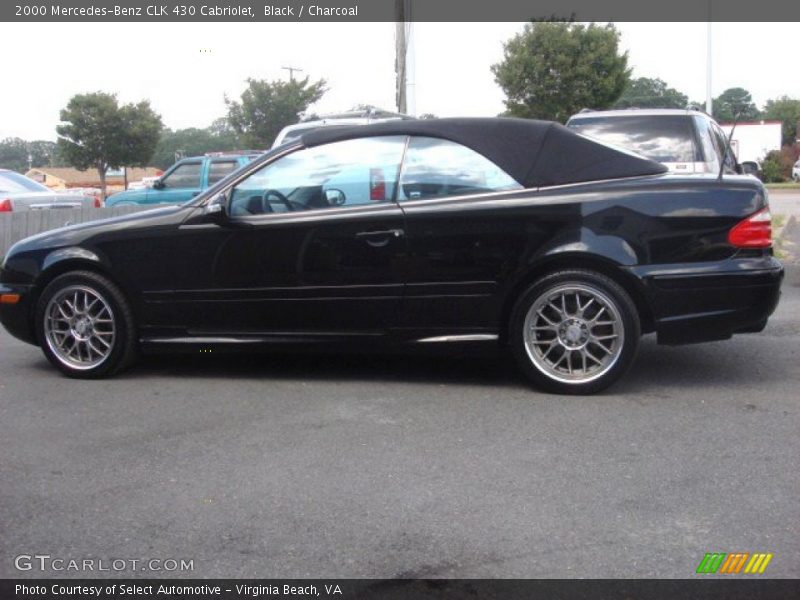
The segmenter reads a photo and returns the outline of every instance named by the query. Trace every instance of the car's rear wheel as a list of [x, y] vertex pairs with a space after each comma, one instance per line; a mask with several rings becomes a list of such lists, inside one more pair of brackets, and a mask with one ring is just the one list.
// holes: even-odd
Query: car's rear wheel
[[551, 392], [566, 394], [588, 394], [598, 392], [615, 382], [628, 368], [635, 357], [641, 332], [638, 314], [634, 303], [626, 291], [613, 280], [599, 273], [583, 270], [566, 270], [553, 273], [541, 278], [523, 293], [512, 312], [510, 338], [515, 357], [522, 371], [539, 387]]
[[136, 356], [136, 339], [133, 315], [127, 300], [117, 286], [106, 278], [96, 273], [88, 271], [76, 271], [61, 275], [48, 284], [42, 293], [37, 304], [35, 319], [39, 343], [46, 357], [67, 376], [79, 378], [99, 378], [112, 375], [130, 364]]

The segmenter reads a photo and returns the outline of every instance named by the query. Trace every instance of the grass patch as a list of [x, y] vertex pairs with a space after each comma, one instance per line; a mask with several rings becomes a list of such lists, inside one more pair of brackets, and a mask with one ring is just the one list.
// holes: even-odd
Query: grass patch
[[800, 183], [792, 182], [786, 182], [782, 183], [769, 183], [764, 186], [769, 190], [796, 190], [800, 191]]

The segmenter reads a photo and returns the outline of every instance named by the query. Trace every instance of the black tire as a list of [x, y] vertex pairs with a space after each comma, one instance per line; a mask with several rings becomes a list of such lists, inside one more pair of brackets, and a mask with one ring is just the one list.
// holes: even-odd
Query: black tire
[[639, 316], [635, 305], [626, 291], [612, 279], [597, 272], [579, 269], [557, 271], [543, 276], [521, 294], [511, 313], [509, 339], [514, 356], [520, 369], [537, 387], [549, 392], [561, 394], [592, 394], [607, 388], [623, 375], [631, 365], [637, 353], [641, 332]]
[[[90, 271], [73, 271], [59, 276], [47, 285], [38, 299], [35, 311], [35, 325], [38, 342], [48, 360], [68, 377], [86, 379], [97, 379], [112, 376], [132, 364], [137, 356], [138, 347], [134, 317], [128, 302], [119, 288], [104, 276]], [[70, 321], [64, 318], [65, 312], [58, 310], [58, 306], [69, 306], [70, 294], [76, 291], [84, 294], [84, 313], [75, 310]], [[106, 325], [95, 324], [95, 319], [89, 318], [89, 324], [70, 325], [85, 314], [111, 324]], [[78, 342], [76, 331], [79, 326], [88, 329], [86, 342]], [[67, 355], [66, 346], [73, 346], [77, 346], [77, 358]], [[58, 315], [60, 323], [57, 327], [49, 324], [54, 322], [48, 314]], [[86, 309], [87, 304], [97, 314], [91, 315]], [[68, 305], [60, 303], [65, 297]], [[99, 299], [89, 303], [95, 296]], [[61, 345], [57, 340], [66, 340]], [[71, 314], [67, 308], [66, 315]], [[80, 364], [85, 355], [86, 360]]]

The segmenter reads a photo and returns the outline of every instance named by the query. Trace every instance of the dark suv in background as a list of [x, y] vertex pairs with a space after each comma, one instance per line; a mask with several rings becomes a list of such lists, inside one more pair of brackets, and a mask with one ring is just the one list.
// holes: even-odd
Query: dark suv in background
[[685, 174], [696, 173], [719, 173], [721, 164], [725, 164], [722, 172], [732, 174], [741, 172], [726, 136], [714, 119], [701, 111], [678, 109], [627, 109], [623, 110], [597, 111], [586, 110], [571, 117], [567, 123], [568, 127], [579, 133], [631, 151], [664, 164], [673, 172]]

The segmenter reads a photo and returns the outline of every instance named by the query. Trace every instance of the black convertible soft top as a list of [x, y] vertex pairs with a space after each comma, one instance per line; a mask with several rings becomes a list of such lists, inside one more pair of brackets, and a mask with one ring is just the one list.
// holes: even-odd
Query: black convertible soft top
[[525, 187], [540, 187], [607, 179], [660, 174], [669, 170], [660, 163], [588, 139], [555, 122], [512, 118], [442, 118], [425, 120], [400, 120], [360, 126], [330, 126], [317, 129], [302, 135], [301, 140], [306, 147], [360, 137], [396, 135], [413, 135], [446, 139], [469, 147], [492, 161]]

